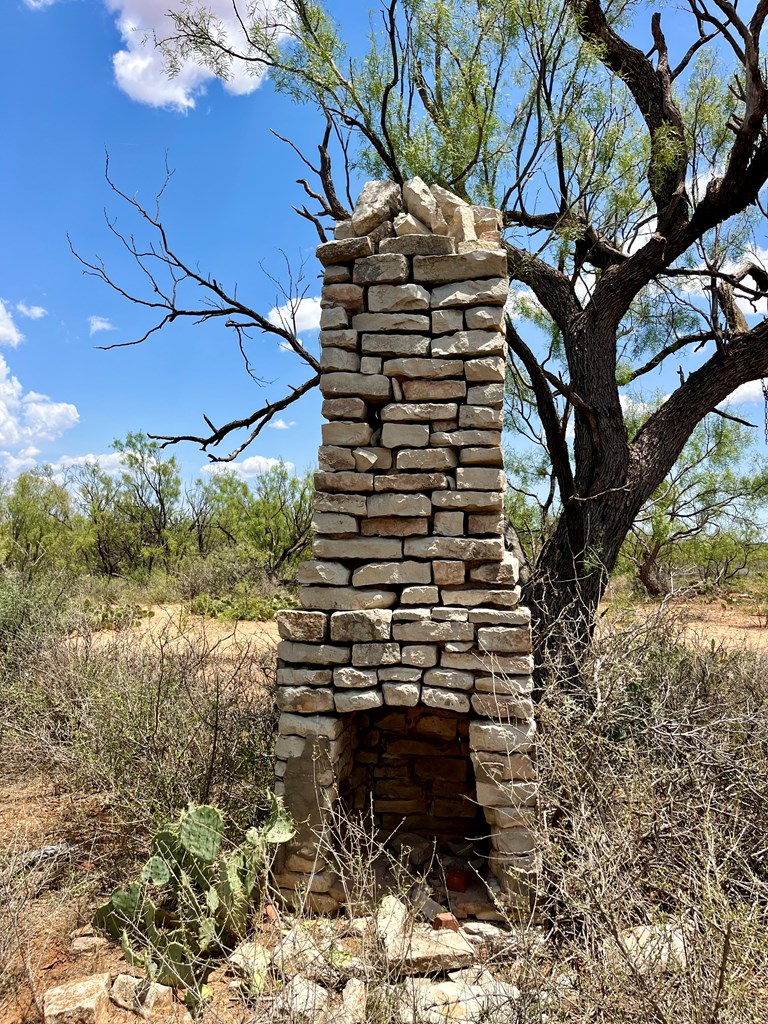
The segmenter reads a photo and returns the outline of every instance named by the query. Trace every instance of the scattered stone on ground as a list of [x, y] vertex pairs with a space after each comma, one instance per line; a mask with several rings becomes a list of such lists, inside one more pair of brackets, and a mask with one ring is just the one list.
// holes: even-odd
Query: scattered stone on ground
[[287, 984], [274, 1004], [274, 1010], [277, 1017], [286, 1017], [293, 1022], [305, 1022], [314, 1024], [320, 1018], [328, 1003], [330, 997], [328, 991], [322, 986], [302, 975], [296, 975]]
[[106, 972], [77, 980], [48, 990], [44, 997], [44, 1014], [45, 1024], [99, 1024], [106, 1020], [109, 1010], [110, 974]]
[[687, 954], [684, 928], [671, 923], [656, 925], [641, 925], [623, 931], [619, 937], [630, 966], [640, 974], [647, 975], [672, 969], [684, 968], [687, 964]]

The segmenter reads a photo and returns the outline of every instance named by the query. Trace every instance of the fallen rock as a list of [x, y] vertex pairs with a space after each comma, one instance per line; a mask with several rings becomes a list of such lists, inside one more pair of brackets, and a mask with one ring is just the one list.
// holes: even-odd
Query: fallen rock
[[142, 991], [145, 985], [144, 979], [120, 973], [115, 979], [110, 992], [110, 997], [113, 1003], [125, 1009], [135, 1012], [140, 1011]]
[[250, 986], [259, 985], [265, 975], [269, 969], [272, 957], [272, 953], [257, 942], [242, 942], [230, 955], [227, 961], [233, 972], [246, 981]]
[[395, 896], [385, 895], [377, 908], [375, 919], [376, 930], [378, 934], [386, 952], [391, 955], [398, 955], [401, 948], [409, 915], [408, 907]]
[[346, 985], [342, 994], [342, 1000], [346, 1018], [351, 1024], [364, 1024], [366, 1019], [367, 1001], [367, 987], [361, 979], [353, 978]]
[[142, 1015], [149, 1019], [154, 1020], [159, 1016], [171, 1016], [176, 1008], [173, 989], [168, 986], [162, 985], [152, 981], [146, 987], [142, 1000]]
[[294, 1022], [301, 1020], [314, 1023], [328, 1004], [329, 994], [325, 988], [306, 977], [297, 974], [286, 986], [274, 1004], [274, 1012], [278, 1017], [283, 1016]]
[[104, 972], [50, 989], [44, 994], [44, 1014], [45, 1024], [99, 1024], [107, 1018], [109, 1011], [110, 973]]
[[364, 235], [384, 222], [393, 218], [402, 207], [402, 195], [400, 187], [394, 182], [385, 180], [368, 181], [363, 188], [352, 215], [352, 227], [356, 235]]
[[485, 971], [482, 980], [477, 984], [449, 981], [436, 983], [423, 979], [408, 979], [401, 989], [400, 1002], [400, 1019], [406, 1024], [442, 1024], [455, 1021], [477, 1022], [482, 1020], [486, 1024], [506, 1024], [517, 1017], [511, 1006], [520, 998], [520, 992], [516, 987], [498, 981]]
[[661, 971], [678, 970], [687, 966], [686, 940], [683, 928], [670, 923], [659, 925], [641, 925], [624, 931], [619, 935], [629, 963], [639, 974], [646, 975]]
[[71, 943], [71, 949], [73, 953], [80, 954], [89, 952], [107, 945], [107, 940], [101, 937], [93, 935], [82, 935], [74, 938]]
[[394, 964], [405, 974], [427, 974], [451, 970], [470, 965], [475, 959], [475, 949], [461, 933], [448, 930], [434, 931], [415, 927], [411, 935], [402, 935], [398, 943], [387, 951]]
[[315, 920], [304, 924], [296, 924], [281, 940], [271, 955], [270, 962], [271, 969], [286, 976], [301, 975], [316, 982], [335, 983], [339, 975], [339, 969], [344, 961], [351, 958], [338, 944], [335, 929], [328, 921]]

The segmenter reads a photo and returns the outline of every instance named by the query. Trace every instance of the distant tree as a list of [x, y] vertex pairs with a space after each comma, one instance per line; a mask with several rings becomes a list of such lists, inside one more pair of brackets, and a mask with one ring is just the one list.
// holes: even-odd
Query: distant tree
[[70, 560], [73, 520], [70, 494], [64, 485], [55, 479], [51, 469], [46, 467], [22, 472], [12, 483], [6, 486], [1, 515], [0, 533], [3, 563], [29, 578], [38, 573], [68, 564]]

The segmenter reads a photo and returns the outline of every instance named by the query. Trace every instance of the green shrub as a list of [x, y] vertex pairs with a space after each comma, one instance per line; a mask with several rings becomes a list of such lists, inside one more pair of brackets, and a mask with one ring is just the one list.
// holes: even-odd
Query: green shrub
[[227, 597], [214, 598], [208, 594], [202, 594], [192, 599], [186, 606], [192, 614], [232, 622], [242, 620], [250, 620], [265, 621], [273, 619], [276, 612], [282, 609], [297, 607], [298, 603], [293, 596], [284, 591], [279, 591], [270, 597], [250, 594], [243, 594]]

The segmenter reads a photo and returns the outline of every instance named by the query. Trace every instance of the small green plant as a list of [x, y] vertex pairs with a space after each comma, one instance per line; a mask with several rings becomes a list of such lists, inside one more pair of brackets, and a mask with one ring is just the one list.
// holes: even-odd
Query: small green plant
[[249, 914], [259, 893], [269, 847], [288, 841], [294, 834], [292, 823], [278, 799], [271, 795], [271, 811], [264, 825], [249, 829], [240, 845], [226, 844], [224, 815], [212, 805], [191, 805], [174, 824], [164, 826], [153, 838], [150, 856], [142, 868], [139, 879], [116, 891], [95, 914], [94, 924], [120, 941], [127, 962], [142, 968], [151, 980], [187, 989], [187, 1002], [197, 1004], [206, 998], [205, 979], [218, 960], [232, 950], [245, 933]]
[[95, 630], [109, 629], [118, 631], [132, 626], [141, 619], [154, 616], [153, 611], [135, 603], [123, 604], [114, 604], [110, 603], [94, 604], [87, 597], [82, 604], [88, 626]]
[[192, 614], [213, 618], [223, 621], [253, 620], [264, 621], [273, 619], [276, 612], [282, 609], [296, 607], [297, 603], [294, 597], [282, 590], [270, 597], [242, 594], [237, 594], [232, 596], [216, 598], [206, 594], [199, 595], [191, 600], [186, 606]]

